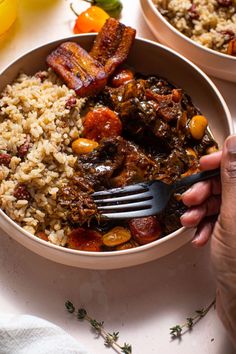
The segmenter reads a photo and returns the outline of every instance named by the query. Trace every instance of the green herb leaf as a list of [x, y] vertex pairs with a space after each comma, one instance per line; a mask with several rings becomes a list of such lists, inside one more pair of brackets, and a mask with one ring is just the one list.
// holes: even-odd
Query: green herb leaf
[[187, 322], [187, 326], [190, 330], [193, 326], [194, 322], [192, 317], [188, 317], [190, 318], [186, 318]]
[[[79, 308], [75, 314], [79, 320], [83, 320], [84, 319], [88, 321], [93, 329], [98, 333], [98, 336], [102, 336], [104, 340], [104, 345], [108, 347], [112, 347], [118, 354], [118, 351], [125, 354], [132, 354], [132, 349], [131, 345], [126, 343], [122, 346], [121, 345], [117, 343], [119, 336], [119, 332], [116, 332], [108, 333], [104, 327], [104, 322], [102, 321], [96, 321], [98, 320], [92, 318], [88, 315], [86, 310], [83, 308]], [[73, 313], [75, 312], [75, 308], [73, 304], [69, 301], [66, 301], [65, 305], [68, 312]]]
[[90, 321], [89, 321], [91, 325], [96, 331], [100, 332], [102, 327], [103, 327], [104, 322], [98, 322], [98, 321], [94, 319], [90, 319]]
[[112, 334], [110, 333], [109, 332], [105, 338], [105, 340], [104, 344], [109, 347], [113, 345], [116, 341], [117, 343], [117, 341], [119, 337], [119, 332], [113, 332]]
[[205, 316], [204, 315], [204, 313], [205, 311], [203, 307], [202, 309], [194, 311], [197, 313], [195, 314], [197, 314], [201, 317]]
[[132, 354], [132, 348], [130, 344], [124, 343], [124, 346], [122, 347], [121, 348], [122, 353], [127, 354]]
[[113, 332], [112, 335], [114, 341], [116, 342], [119, 338], [119, 332]]
[[175, 338], [176, 337], [180, 337], [182, 333], [182, 327], [180, 325], [176, 325], [176, 326], [170, 328], [170, 332], [171, 336]]
[[75, 309], [74, 304], [73, 306], [73, 302], [72, 304], [68, 299], [65, 303], [65, 306], [68, 312], [70, 313], [74, 313]]
[[77, 314], [77, 318], [81, 320], [83, 320], [87, 315], [87, 313], [85, 309], [81, 308], [79, 310], [78, 308]]
[[183, 333], [183, 329], [186, 329], [184, 333], [186, 333], [188, 329], [190, 331], [193, 327], [198, 321], [200, 319], [204, 317], [209, 311], [213, 306], [215, 308], [216, 299], [215, 299], [205, 308], [204, 308], [195, 311], [195, 315], [191, 317], [187, 317], [185, 323], [181, 325], [177, 325], [170, 328], [170, 334], [172, 337], [173, 338], [181, 337]]
[[112, 335], [109, 333], [105, 336], [104, 342], [105, 346], [109, 347], [112, 346], [112, 345], [114, 342]]

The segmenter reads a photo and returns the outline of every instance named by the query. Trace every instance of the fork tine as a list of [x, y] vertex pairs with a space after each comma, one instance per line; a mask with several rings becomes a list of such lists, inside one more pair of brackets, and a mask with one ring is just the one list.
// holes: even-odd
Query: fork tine
[[101, 191], [95, 192], [92, 194], [92, 196], [95, 200], [98, 197], [108, 197], [113, 195], [120, 194], [136, 193], [148, 191], [148, 186], [145, 184], [138, 184], [134, 185], [131, 185], [123, 187], [110, 189], [105, 191]]
[[114, 197], [102, 199], [95, 199], [97, 205], [98, 204], [103, 204], [119, 202], [121, 203], [124, 202], [130, 202], [139, 200], [141, 201], [144, 199], [150, 199], [154, 197], [152, 195], [149, 191], [147, 192], [136, 194], [127, 195], [119, 197]]
[[152, 204], [150, 203], [151, 199], [148, 200], [139, 202], [137, 202], [124, 204], [112, 205], [98, 206], [97, 209], [101, 212], [105, 211], [106, 212], [113, 213], [114, 210], [114, 212], [125, 211], [123, 212], [130, 210], [135, 211], [137, 208], [138, 210], [143, 209], [141, 210], [152, 207]]
[[121, 220], [136, 218], [150, 216], [154, 215], [153, 210], [151, 207], [150, 209], [133, 211], [127, 212], [110, 213], [104, 214], [102, 212], [102, 217], [104, 217], [108, 219]]

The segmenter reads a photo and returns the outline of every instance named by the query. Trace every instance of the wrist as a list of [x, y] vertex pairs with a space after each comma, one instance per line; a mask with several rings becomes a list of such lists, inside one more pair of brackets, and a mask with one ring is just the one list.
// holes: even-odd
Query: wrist
[[232, 342], [236, 349], [236, 298], [235, 294], [230, 294], [219, 287], [217, 289], [216, 303], [216, 307], [218, 315], [227, 331], [230, 337]]

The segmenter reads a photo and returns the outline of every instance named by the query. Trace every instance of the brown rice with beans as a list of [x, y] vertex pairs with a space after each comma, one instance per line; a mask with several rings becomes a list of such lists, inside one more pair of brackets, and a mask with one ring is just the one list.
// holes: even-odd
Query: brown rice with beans
[[62, 84], [54, 74], [50, 71], [38, 73], [34, 76], [28, 76], [22, 73], [12, 85], [8, 85], [0, 97], [0, 158], [1, 162], [0, 177], [0, 206], [9, 216], [26, 230], [33, 234], [38, 233], [42, 224], [50, 242], [60, 245], [65, 245], [66, 239], [65, 233], [68, 232], [68, 226], [63, 227], [64, 213], [56, 201], [57, 193], [60, 187], [73, 175], [76, 158], [71, 149], [71, 141], [79, 136], [82, 124], [80, 116], [80, 111], [86, 99], [76, 98], [73, 90], [68, 89], [66, 85]]
[[165, 18], [179, 31], [193, 40], [206, 47], [223, 53], [227, 53], [228, 44], [232, 40], [236, 38], [236, 0], [153, 0], [153, 2]]

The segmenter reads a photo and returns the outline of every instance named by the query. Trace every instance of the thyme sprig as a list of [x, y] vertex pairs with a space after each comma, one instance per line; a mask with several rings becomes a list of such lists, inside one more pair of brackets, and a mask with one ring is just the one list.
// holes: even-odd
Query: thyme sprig
[[216, 299], [215, 299], [205, 308], [203, 308], [199, 310], [196, 310], [194, 315], [192, 317], [188, 317], [186, 318], [186, 322], [181, 325], [176, 325], [170, 328], [170, 334], [172, 338], [172, 339], [179, 338], [185, 333], [192, 330], [193, 326], [201, 319], [207, 314], [212, 307], [215, 307]]
[[119, 332], [115, 332], [109, 333], [104, 327], [104, 323], [102, 320], [101, 322], [94, 319], [89, 316], [84, 308], [78, 308], [80, 309], [76, 310], [74, 304], [68, 300], [65, 302], [65, 306], [68, 312], [76, 315], [77, 319], [82, 320], [87, 320], [90, 324], [92, 328], [98, 335], [98, 336], [102, 336], [104, 340], [104, 345], [107, 347], [111, 347], [116, 350], [120, 350], [120, 353], [127, 354], [132, 354], [132, 347], [129, 343], [124, 343], [123, 346], [118, 343], [119, 336]]

